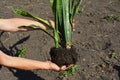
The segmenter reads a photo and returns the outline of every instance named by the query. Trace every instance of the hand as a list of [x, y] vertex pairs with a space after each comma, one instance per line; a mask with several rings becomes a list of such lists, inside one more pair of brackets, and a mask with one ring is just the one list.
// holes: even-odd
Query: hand
[[[29, 26], [29, 25], [33, 25], [34, 24], [34, 25], [37, 25], [40, 26], [41, 28], [46, 29], [46, 26], [43, 24], [36, 21], [33, 21], [34, 20], [22, 19], [22, 18], [0, 19], [0, 30], [9, 31], [9, 32], [16, 32], [16, 31], [28, 31], [31, 30], [30, 28], [25, 28], [23, 29], [23, 28], [17, 28], [21, 26]], [[33, 29], [32, 30], [33, 30]]]
[[61, 67], [60, 67], [54, 63], [50, 62], [52, 61], [47, 61], [47, 62], [49, 66], [49, 68], [48, 69], [56, 71], [62, 71], [66, 70], [71, 67], [74, 65], [72, 64], [67, 67], [64, 65]]
[[[33, 30], [35, 29], [27, 28], [17, 28], [21, 26], [25, 26], [34, 25], [32, 24], [39, 26], [44, 29], [48, 29], [50, 28], [46, 27], [47, 26], [39, 22], [27, 19], [17, 18], [12, 18], [10, 19], [0, 19], [0, 30], [12, 32], [21, 31], [28, 31]], [[55, 26], [54, 21], [50, 20], [49, 19], [50, 24], [54, 27]], [[73, 32], [75, 30], [74, 27], [74, 22], [73, 20], [72, 27]]]

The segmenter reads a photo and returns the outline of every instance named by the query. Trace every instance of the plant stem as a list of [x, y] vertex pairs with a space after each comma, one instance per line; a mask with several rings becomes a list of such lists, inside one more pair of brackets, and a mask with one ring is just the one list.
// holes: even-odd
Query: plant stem
[[59, 47], [59, 43], [58, 38], [59, 38], [58, 29], [58, 16], [57, 12], [58, 14], [57, 10], [58, 6], [57, 4], [60, 2], [57, 0], [56, 0], [56, 4], [55, 13], [55, 25], [54, 34], [55, 40], [54, 38], [55, 42], [55, 47], [58, 48]]

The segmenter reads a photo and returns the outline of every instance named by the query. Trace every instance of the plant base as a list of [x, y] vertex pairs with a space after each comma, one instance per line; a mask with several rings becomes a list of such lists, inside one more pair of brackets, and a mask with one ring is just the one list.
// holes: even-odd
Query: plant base
[[51, 60], [51, 61], [55, 63], [59, 66], [61, 67], [63, 65], [69, 66], [71, 64], [75, 64], [77, 60], [77, 55], [75, 47], [72, 46], [71, 49], [61, 48], [63, 47], [55, 48], [51, 48], [50, 52]]

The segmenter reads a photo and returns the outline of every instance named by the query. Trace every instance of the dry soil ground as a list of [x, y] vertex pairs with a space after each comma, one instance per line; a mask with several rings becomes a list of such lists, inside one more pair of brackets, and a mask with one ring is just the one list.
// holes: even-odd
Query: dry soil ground
[[[39, 70], [29, 71], [17, 70], [5, 67], [2, 66], [0, 70], [0, 80], [60, 80], [64, 79], [71, 80], [119, 80], [120, 78], [120, 22], [116, 20], [110, 21], [109, 21], [103, 18], [106, 16], [111, 15], [116, 16], [120, 16], [120, 0], [84, 0], [81, 6], [84, 10], [82, 13], [78, 13], [75, 18], [75, 28], [76, 30], [73, 35], [73, 45], [77, 48], [78, 56], [78, 60], [77, 65], [79, 66], [79, 70], [74, 74], [76, 75], [66, 78], [62, 78], [60, 74], [58, 72], [50, 71]], [[52, 39], [42, 31], [31, 31], [29, 32], [21, 32], [11, 33], [9, 34], [5, 32], [4, 33], [0, 35], [0, 42], [1, 40], [0, 49], [2, 50], [9, 54], [12, 52], [10, 51], [14, 52], [14, 56], [16, 52], [24, 47], [28, 49], [24, 57], [26, 58], [44, 61], [50, 59], [50, 55], [49, 54], [50, 48], [54, 46], [54, 43]], [[49, 4], [49, 0], [1, 0], [0, 3], [0, 16], [4, 18], [20, 17], [22, 17], [15, 14], [11, 11], [11, 8], [18, 8], [26, 10], [36, 15], [46, 19], [53, 19], [53, 17]], [[111, 58], [112, 53], [113, 55], [113, 50], [115, 54], [116, 53], [117, 58]]]

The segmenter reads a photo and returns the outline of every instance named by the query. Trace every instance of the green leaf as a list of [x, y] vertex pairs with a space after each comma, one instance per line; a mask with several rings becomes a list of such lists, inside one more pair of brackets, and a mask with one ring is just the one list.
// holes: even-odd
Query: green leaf
[[55, 15], [55, 10], [56, 8], [55, 3], [56, 5], [56, 0], [50, 0], [50, 4], [54, 15]]
[[19, 28], [32, 28], [37, 30], [41, 30], [45, 32], [47, 34], [54, 39], [54, 37], [48, 32], [44, 29], [39, 26], [37, 26], [33, 24], [32, 25], [26, 26], [19, 26]]
[[[23, 16], [30, 17], [41, 22], [46, 25], [50, 28], [53, 29], [53, 36], [50, 34], [45, 30], [40, 28], [40, 26], [32, 25], [28, 26], [35, 29], [39, 29], [43, 31], [52, 37], [54, 40], [56, 48], [60, 47], [59, 46], [59, 41], [61, 45], [63, 42], [63, 46], [67, 48], [70, 47], [71, 47], [72, 43], [72, 22], [75, 15], [78, 11], [79, 6], [82, 1], [83, 0], [50, 0], [50, 4], [53, 11], [55, 23], [55, 28], [46, 20], [39, 17], [33, 15], [28, 12], [24, 11], [25, 10], [15, 9], [14, 11], [15, 13]], [[21, 26], [20, 28], [26, 28], [25, 26]]]
[[74, 74], [78, 69], [78, 65], [75, 65], [71, 67], [63, 72], [63, 76], [67, 77], [70, 76], [74, 75]]
[[19, 15], [32, 18], [43, 23], [43, 24], [48, 25], [46, 26], [52, 29], [54, 28], [48, 21], [42, 18], [35, 16], [34, 16], [28, 12], [20, 9], [13, 9], [13, 12]]
[[62, 0], [58, 0], [57, 7], [58, 20], [58, 25], [61, 26], [62, 26], [63, 22], [63, 18], [62, 20], [63, 16], [63, 9]]
[[115, 19], [113, 15], [108, 15], [103, 18], [106, 19], [108, 21], [114, 21], [114, 19]]
[[[71, 19], [72, 21], [75, 15], [78, 11], [79, 9], [79, 5], [81, 4], [82, 0], [73, 0], [72, 10], [72, 14]], [[76, 1], [76, 2], [75, 3], [75, 1]]]
[[111, 57], [113, 59], [117, 59], [118, 58], [117, 53], [116, 54], [114, 50], [112, 50]]
[[[72, 24], [73, 18], [77, 12], [80, 4], [82, 1], [83, 0], [50, 0], [51, 6], [52, 9], [55, 17], [55, 31], [54, 29], [55, 42], [57, 45], [58, 39], [60, 36], [60, 41], [63, 41], [60, 43], [63, 43], [63, 46], [70, 47], [71, 47], [72, 41]], [[59, 31], [59, 36], [58, 34]]]
[[84, 12], [84, 8], [79, 8], [78, 11], [78, 13], [83, 13]]
[[55, 15], [54, 13], [55, 17], [55, 23], [54, 36], [55, 40], [54, 38], [55, 43], [55, 47], [58, 48], [59, 46], [59, 39], [58, 41], [59, 37], [58, 33], [59, 31], [58, 30], [59, 24], [58, 20], [59, 22], [58, 10], [57, 10], [59, 6], [58, 7], [59, 0], [55, 0], [54, 3], [54, 5], [55, 9], [54, 7], [55, 11], [54, 9], [55, 13], [54, 11]]
[[120, 22], [120, 15], [118, 15], [115, 20], [119, 22]]
[[27, 17], [33, 17], [31, 14], [23, 10], [19, 9], [13, 9], [13, 12], [16, 14]]
[[64, 27], [65, 37], [66, 45], [68, 48], [71, 47], [72, 35], [72, 29], [70, 21], [69, 10], [69, 0], [62, 0], [63, 2], [62, 1], [63, 7], [63, 15]]
[[26, 52], [26, 48], [23, 48], [19, 51], [18, 56], [19, 57], [23, 57], [24, 56]]

